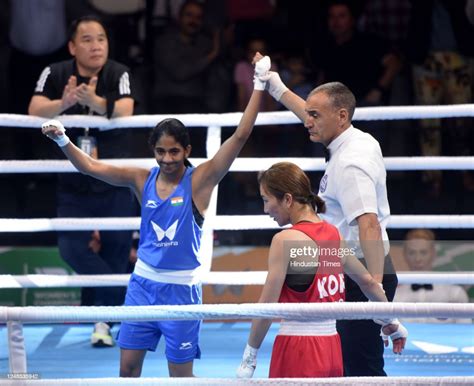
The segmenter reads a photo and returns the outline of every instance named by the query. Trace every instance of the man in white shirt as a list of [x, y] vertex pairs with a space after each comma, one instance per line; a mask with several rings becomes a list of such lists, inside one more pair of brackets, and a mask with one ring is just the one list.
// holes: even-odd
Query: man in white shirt
[[[356, 246], [356, 253], [373, 277], [382, 284], [388, 299], [392, 302], [398, 281], [389, 255], [389, 245], [386, 227], [390, 214], [386, 188], [386, 172], [380, 147], [378, 143], [372, 136], [353, 127], [351, 122], [356, 103], [353, 93], [342, 83], [334, 82], [324, 84], [313, 90], [305, 101], [287, 88], [276, 72], [271, 72], [266, 78], [268, 91], [274, 98], [296, 114], [304, 123], [311, 141], [322, 143], [329, 152], [330, 156], [325, 173], [320, 183], [319, 195], [326, 201], [326, 213], [322, 217], [327, 221], [337, 226], [344, 239]], [[384, 349], [379, 326], [371, 320], [338, 320], [338, 329], [342, 344], [345, 376], [385, 376], [383, 354]], [[346, 301], [368, 301], [355, 282], [346, 276]]]
[[[469, 302], [469, 298], [464, 288], [458, 285], [434, 284], [420, 283], [422, 284], [398, 285], [394, 302], [432, 302], [455, 303], [465, 303]], [[415, 229], [409, 231], [406, 235], [403, 250], [405, 260], [412, 271], [432, 271], [434, 260], [436, 259], [435, 236], [431, 230], [425, 229]], [[472, 319], [459, 319], [447, 318], [443, 319], [433, 318], [418, 318], [410, 319], [404, 318], [404, 322], [435, 323], [471, 323]]]

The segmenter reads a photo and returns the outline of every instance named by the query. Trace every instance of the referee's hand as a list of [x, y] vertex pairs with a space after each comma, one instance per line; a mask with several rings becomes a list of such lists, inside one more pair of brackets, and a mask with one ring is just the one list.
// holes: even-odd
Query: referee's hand
[[400, 322], [396, 321], [396, 322], [385, 325], [381, 328], [381, 335], [384, 342], [385, 347], [388, 347], [389, 344], [388, 340], [389, 336], [392, 341], [393, 347], [393, 352], [396, 354], [401, 354], [405, 346], [407, 339], [408, 335], [408, 331]]

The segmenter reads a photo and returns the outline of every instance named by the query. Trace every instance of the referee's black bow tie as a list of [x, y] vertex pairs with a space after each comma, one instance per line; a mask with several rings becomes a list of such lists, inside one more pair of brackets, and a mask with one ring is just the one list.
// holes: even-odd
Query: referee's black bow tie
[[330, 155], [330, 150], [326, 147], [325, 146], [323, 150], [324, 152], [325, 162], [329, 162], [331, 154]]
[[433, 290], [433, 285], [431, 284], [413, 284], [412, 283], [411, 288], [414, 291], [418, 291], [419, 289], [432, 290]]

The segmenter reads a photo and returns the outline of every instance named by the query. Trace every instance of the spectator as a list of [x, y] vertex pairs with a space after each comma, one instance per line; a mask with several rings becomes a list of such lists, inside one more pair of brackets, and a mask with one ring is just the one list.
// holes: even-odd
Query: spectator
[[[356, 27], [357, 16], [353, 7], [347, 0], [334, 0], [329, 3], [327, 23], [329, 35], [320, 45], [313, 46], [313, 60], [318, 72], [317, 84], [335, 81], [343, 83], [354, 93], [358, 106], [375, 106], [387, 104], [390, 89], [393, 80], [400, 68], [400, 61], [397, 55], [390, 51], [390, 46], [382, 39], [377, 36], [358, 31]], [[363, 128], [377, 138], [382, 148], [386, 148], [390, 142], [386, 128], [378, 122], [364, 122]]]
[[[123, 65], [108, 58], [108, 41], [105, 29], [101, 21], [94, 16], [85, 16], [72, 23], [68, 47], [73, 59], [52, 64], [44, 69], [39, 79], [29, 107], [29, 114], [51, 118], [60, 114], [100, 115], [110, 117], [124, 117], [132, 115], [134, 110], [134, 89], [128, 68]], [[58, 232], [58, 244], [61, 256], [78, 274], [98, 274], [127, 273], [132, 237], [132, 231], [109, 231], [93, 232], [75, 231], [73, 232]], [[128, 217], [136, 215], [136, 204], [129, 188], [116, 188], [87, 176], [71, 174], [59, 175], [57, 217]], [[121, 129], [101, 133], [87, 129], [71, 129], [71, 138], [85, 151], [94, 157], [117, 157], [126, 156], [126, 137]], [[124, 298], [124, 287], [103, 287], [101, 288], [83, 288], [81, 305], [122, 305]], [[110, 346], [114, 344], [110, 331], [110, 325], [103, 323], [96, 323], [91, 339], [92, 346]]]
[[188, 0], [182, 5], [176, 26], [171, 26], [156, 40], [153, 55], [154, 82], [153, 91], [153, 102], [151, 110], [156, 113], [207, 113], [207, 103], [203, 96], [211, 64], [215, 61], [219, 54], [220, 49], [219, 32], [215, 32], [213, 38], [208, 37], [203, 30], [204, 9], [202, 4], [195, 0]]
[[396, 52], [400, 52], [405, 44], [407, 35], [408, 27], [410, 19], [410, 11], [411, 7], [410, 0], [367, 0], [362, 14], [360, 20], [360, 26], [362, 31], [376, 35], [389, 42], [392, 48]]
[[[395, 54], [400, 60], [401, 69], [394, 78], [392, 83], [387, 93], [387, 102], [391, 105], [407, 105], [412, 103], [412, 97], [411, 76], [409, 72], [409, 66], [405, 65], [404, 49], [406, 42], [410, 17], [411, 4], [409, 0], [368, 0], [365, 4], [364, 11], [360, 18], [359, 28], [362, 32], [375, 35], [382, 39], [389, 44], [389, 51]], [[393, 130], [399, 131], [404, 128], [399, 125], [399, 127], [393, 127]], [[401, 124], [407, 125], [406, 121]], [[396, 140], [396, 138], [391, 138], [391, 140]], [[402, 148], [397, 153], [399, 155]]]
[[[406, 44], [411, 5], [409, 0], [367, 0], [363, 2], [365, 6], [358, 22], [358, 29], [365, 34], [374, 35], [383, 40], [387, 46], [388, 51], [396, 55], [400, 62], [400, 70], [395, 76], [384, 96], [384, 104], [397, 106], [413, 104], [412, 80], [409, 66], [407, 66], [403, 50]], [[413, 120], [385, 120], [381, 122], [371, 122], [371, 126], [382, 126], [377, 136], [381, 143], [385, 156], [397, 155], [395, 156], [412, 155], [414, 151], [413, 147]], [[391, 206], [395, 209], [399, 207], [406, 207], [406, 199], [401, 195], [392, 195]], [[404, 172], [390, 175], [390, 179], [396, 179], [400, 180], [408, 176]], [[399, 181], [394, 181], [396, 185], [404, 185]], [[385, 137], [385, 141], [380, 140]]]
[[[423, 302], [466, 303], [470, 301], [464, 288], [458, 285], [437, 284], [421, 283], [423, 284], [399, 285], [394, 299], [395, 302]], [[431, 230], [425, 229], [415, 229], [410, 231], [406, 234], [403, 249], [403, 254], [407, 264], [411, 271], [432, 272], [436, 256], [435, 235]], [[436, 323], [471, 323], [471, 319], [457, 319], [449, 318], [445, 319], [429, 318], [416, 318], [410, 319], [404, 318], [403, 322]]]
[[[389, 51], [383, 40], [373, 35], [360, 32], [356, 29], [356, 16], [348, 1], [340, 0], [334, 0], [329, 3], [327, 23], [329, 35], [321, 45], [314, 46], [312, 56], [315, 66], [319, 70], [318, 83], [338, 81], [346, 85], [351, 89], [355, 96], [359, 106], [368, 105], [378, 105], [383, 104], [390, 85], [399, 68], [399, 61], [396, 55]], [[350, 65], [346, 64], [350, 59]]]
[[[471, 38], [474, 34], [474, 26], [470, 24], [466, 16], [466, 0], [459, 1], [429, 0], [423, 2], [411, 1], [412, 5], [411, 19], [407, 42], [407, 56], [412, 65], [413, 84], [416, 104], [427, 105], [472, 103], [472, 82], [473, 76], [472, 59], [474, 55], [474, 46]], [[439, 119], [426, 119], [420, 121], [420, 129], [419, 142], [422, 156], [438, 156], [444, 154], [450, 154], [459, 156], [473, 154], [473, 142], [472, 131], [466, 127], [467, 122], [466, 118], [453, 118], [443, 121]], [[428, 194], [432, 197], [440, 197], [443, 187], [443, 176], [441, 171], [436, 170], [422, 172], [422, 177]], [[465, 170], [462, 174], [464, 187], [469, 190], [473, 190], [472, 174]]]
[[181, 7], [185, 0], [146, 0], [147, 4], [145, 10], [146, 15], [145, 28], [145, 58], [147, 61], [151, 61], [151, 52], [153, 51], [154, 37], [156, 35], [162, 34], [168, 27], [173, 20], [177, 19]]

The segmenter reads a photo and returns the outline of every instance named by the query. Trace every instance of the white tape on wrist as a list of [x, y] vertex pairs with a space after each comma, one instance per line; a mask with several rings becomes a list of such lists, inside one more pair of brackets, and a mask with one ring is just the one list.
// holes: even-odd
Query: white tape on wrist
[[264, 91], [266, 87], [266, 83], [265, 81], [261, 81], [257, 76], [258, 75], [255, 75], [253, 81], [254, 85], [254, 89], [257, 90]]
[[243, 357], [252, 357], [256, 358], [258, 351], [258, 349], [254, 348], [248, 344], [247, 344], [245, 349], [244, 352]]
[[269, 70], [268, 74], [260, 76], [259, 79], [267, 82], [267, 89], [269, 93], [275, 100], [280, 101], [281, 98], [284, 92], [288, 91], [288, 87], [283, 83], [278, 73]]
[[383, 331], [383, 326], [381, 329], [380, 335], [384, 341], [388, 340], [389, 336], [392, 341], [393, 341], [400, 338], [407, 338], [408, 336], [408, 330], [398, 321], [399, 320], [395, 318], [396, 322], [390, 324], [397, 324], [398, 326], [398, 330], [388, 335], [386, 335]]
[[59, 145], [57, 146], [63, 147], [67, 145], [70, 141], [69, 137], [65, 134], [62, 135], [58, 137], [60, 138], [56, 139], [55, 138], [55, 142]]
[[69, 137], [65, 134], [66, 130], [61, 122], [53, 119], [46, 122], [42, 124], [42, 128], [53, 127], [54, 127], [62, 132], [63, 134], [59, 136], [55, 139], [51, 138], [53, 140], [59, 145], [57, 146], [63, 147], [67, 145], [70, 141]]
[[240, 365], [237, 369], [236, 374], [237, 378], [252, 378], [255, 370], [257, 362], [256, 357], [257, 357], [258, 349], [256, 349], [247, 344], [243, 354], [242, 361]]

